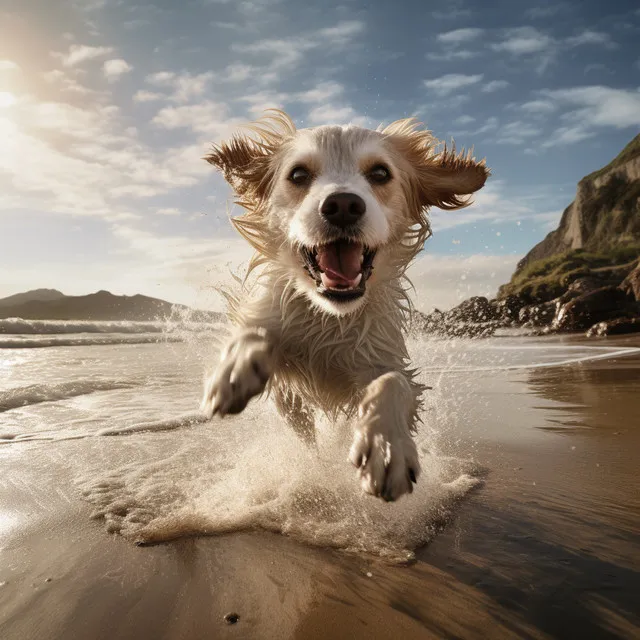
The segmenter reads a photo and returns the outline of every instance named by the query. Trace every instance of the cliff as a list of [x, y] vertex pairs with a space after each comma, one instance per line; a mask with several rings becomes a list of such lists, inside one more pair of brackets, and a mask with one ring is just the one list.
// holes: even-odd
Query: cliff
[[612, 249], [640, 243], [640, 134], [633, 139], [613, 161], [601, 169], [585, 177], [579, 182], [575, 199], [564, 211], [558, 228], [550, 233], [520, 261], [514, 275], [518, 274], [533, 262], [578, 249], [594, 253], [605, 253]]

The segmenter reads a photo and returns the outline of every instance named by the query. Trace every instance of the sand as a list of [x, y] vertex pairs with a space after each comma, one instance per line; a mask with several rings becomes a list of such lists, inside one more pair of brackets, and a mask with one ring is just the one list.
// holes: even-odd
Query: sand
[[[79, 640], [259, 638], [640, 638], [639, 600], [640, 586], [640, 493], [637, 480], [640, 445], [640, 355], [553, 367], [449, 374], [443, 384], [461, 417], [444, 440], [452, 455], [466, 454], [478, 464], [483, 482], [459, 503], [431, 543], [417, 550], [415, 562], [400, 566], [372, 556], [306, 545], [286, 536], [260, 531], [195, 537], [144, 547], [106, 531], [103, 521], [91, 519], [92, 506], [82, 499], [72, 477], [72, 458], [81, 451], [79, 441], [60, 442], [56, 448], [16, 444], [0, 447], [0, 639]], [[640, 339], [627, 338], [589, 344], [640, 347]]]

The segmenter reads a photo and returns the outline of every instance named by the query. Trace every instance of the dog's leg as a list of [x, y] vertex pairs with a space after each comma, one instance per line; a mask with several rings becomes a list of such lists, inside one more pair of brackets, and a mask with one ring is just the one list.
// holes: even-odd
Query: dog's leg
[[417, 451], [411, 433], [416, 416], [417, 395], [404, 374], [397, 372], [392, 372], [379, 376], [368, 385], [358, 411], [358, 419], [355, 426], [354, 441], [348, 458], [358, 469], [358, 474], [364, 491], [388, 501], [396, 500], [405, 493], [411, 493], [420, 471]]
[[305, 404], [300, 396], [289, 391], [278, 390], [275, 395], [275, 400], [276, 406], [280, 414], [286, 421], [289, 427], [308, 445], [314, 445], [316, 441], [315, 423], [313, 413]]
[[246, 329], [237, 334], [221, 352], [221, 361], [216, 370], [206, 383], [204, 396], [201, 407], [210, 417], [216, 414], [222, 415], [239, 413], [244, 409], [251, 398], [262, 393], [274, 369], [274, 345], [269, 341], [266, 332], [254, 329]]

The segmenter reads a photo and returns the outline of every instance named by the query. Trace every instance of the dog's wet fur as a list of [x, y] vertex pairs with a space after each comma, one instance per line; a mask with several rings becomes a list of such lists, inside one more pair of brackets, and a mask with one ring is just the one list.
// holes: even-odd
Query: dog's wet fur
[[451, 211], [471, 204], [468, 196], [481, 188], [489, 175], [485, 162], [442, 145], [414, 119], [403, 119], [377, 131], [355, 126], [324, 126], [299, 130], [285, 113], [273, 110], [227, 142], [215, 145], [206, 159], [221, 171], [247, 212], [232, 221], [256, 251], [248, 270], [259, 269], [257, 284], [239, 297], [230, 297], [230, 315], [236, 330], [222, 351], [219, 365], [207, 382], [202, 407], [211, 415], [239, 414], [251, 399], [267, 389], [273, 393], [278, 410], [295, 431], [308, 440], [314, 440], [313, 412], [318, 408], [333, 417], [343, 412], [354, 420], [354, 440], [348, 458], [357, 468], [363, 490], [390, 502], [411, 491], [421, 471], [414, 439], [422, 388], [409, 364], [403, 333], [410, 309], [405, 272], [430, 234], [427, 212], [432, 206]]

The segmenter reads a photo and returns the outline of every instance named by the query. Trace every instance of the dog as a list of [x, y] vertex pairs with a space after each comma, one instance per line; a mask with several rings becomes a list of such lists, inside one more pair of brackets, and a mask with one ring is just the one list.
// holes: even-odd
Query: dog
[[349, 455], [365, 492], [391, 502], [412, 491], [421, 469], [414, 439], [424, 387], [416, 380], [416, 369], [411, 369], [403, 336], [411, 311], [405, 272], [430, 235], [428, 208], [455, 210], [471, 204], [468, 196], [481, 188], [490, 174], [485, 162], [440, 143], [412, 117], [375, 130], [353, 126], [323, 126], [299, 130], [285, 112], [270, 109], [264, 117], [223, 143], [215, 144], [205, 159], [222, 172], [246, 212], [232, 221], [236, 229], [256, 250], [247, 272], [260, 268], [256, 285], [240, 298], [229, 296], [229, 315], [236, 329], [221, 352], [220, 364], [206, 383], [202, 409], [210, 416], [240, 413], [252, 397], [271, 392], [282, 418], [306, 441], [315, 441], [314, 412], [317, 408], [335, 419], [341, 413], [353, 420], [354, 438]]

